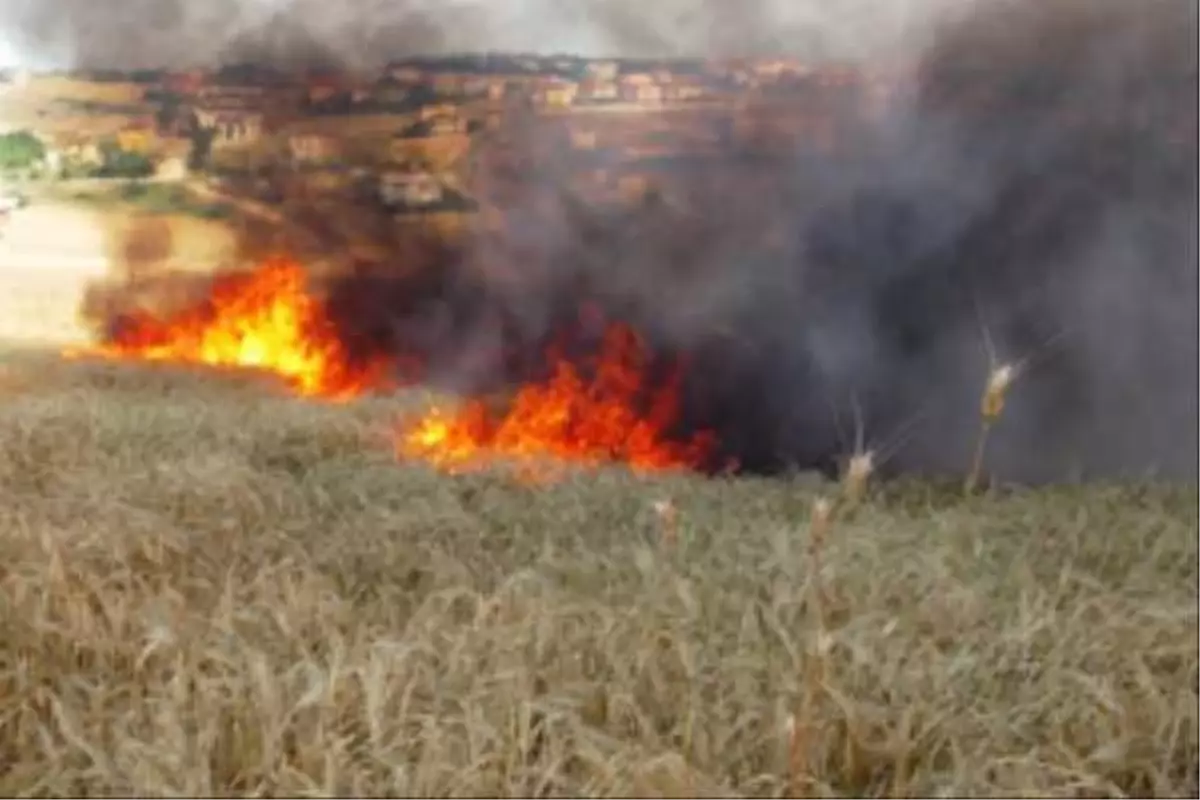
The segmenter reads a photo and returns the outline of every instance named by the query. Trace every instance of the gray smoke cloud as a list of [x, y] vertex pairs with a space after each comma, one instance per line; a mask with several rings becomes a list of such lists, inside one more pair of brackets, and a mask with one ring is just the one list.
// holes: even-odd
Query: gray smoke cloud
[[[1197, 263], [1196, 6], [1178, 0], [1133, 4], [1119, 0], [994, 0], [927, 18], [929, 39], [908, 41], [919, 67], [912, 95], [893, 106], [845, 160], [796, 155], [758, 185], [747, 176], [676, 175], [672, 200], [615, 220], [517, 197], [504, 205], [510, 225], [507, 260], [527, 278], [502, 301], [527, 336], [577, 308], [581, 297], [599, 296], [670, 349], [690, 354], [696, 366], [691, 397], [696, 424], [717, 427], [729, 451], [748, 462], [814, 464], [852, 448], [858, 408], [869, 446], [880, 446], [898, 469], [956, 472], [968, 464], [979, 426], [979, 400], [991, 367], [1002, 361], [1022, 365], [988, 463], [1003, 478], [1040, 481], [1078, 477], [1164, 475], [1195, 479], [1197, 471], [1200, 268]], [[501, 246], [474, 256], [480, 271], [507, 259]], [[502, 332], [489, 329], [474, 340], [501, 340]]]
[[965, 4], [951, 0], [839, 0], [830, 3], [819, 0], [659, 0], [651, 4], [640, 0], [341, 0], [207, 0], [203, 3], [169, 0], [1, 0], [0, 13], [0, 56], [17, 66], [98, 67], [124, 68], [211, 64], [232, 54], [288, 61], [322, 55], [363, 67], [399, 55], [489, 50], [607, 56], [745, 55], [786, 53], [856, 59], [906, 51], [929, 35], [931, 17]]
[[[728, 453], [758, 467], [817, 464], [852, 448], [857, 408], [870, 445], [882, 446], [899, 469], [960, 471], [970, 459], [990, 357], [1027, 362], [994, 440], [990, 465], [1003, 477], [1028, 481], [1151, 473], [1197, 478], [1200, 270], [1197, 266], [1196, 4], [1188, 0], [839, 0], [637, 0], [494, 0], [490, 2], [183, 2], [1, 1], [11, 47], [31, 60], [75, 65], [148, 66], [251, 57], [295, 65], [320, 61], [361, 65], [406, 54], [490, 50], [614, 56], [730, 56], [785, 52], [883, 67], [898, 62], [919, 65], [915, 81], [839, 160], [800, 152], [755, 173], [719, 176], [701, 169], [675, 176], [670, 198], [622, 216], [582, 207], [565, 194], [516, 188], [500, 203], [507, 222], [502, 240], [439, 254], [437, 274], [517, 274], [519, 281], [419, 288], [403, 281], [392, 291], [350, 278], [333, 292], [354, 335], [436, 354], [437, 368], [466, 382], [503, 370], [512, 346], [529, 351], [563, 319], [576, 319], [582, 300], [596, 300], [634, 322], [665, 350], [691, 356], [688, 421], [717, 430]], [[570, 166], [554, 162], [547, 131], [511, 132], [551, 186], [569, 184]]]

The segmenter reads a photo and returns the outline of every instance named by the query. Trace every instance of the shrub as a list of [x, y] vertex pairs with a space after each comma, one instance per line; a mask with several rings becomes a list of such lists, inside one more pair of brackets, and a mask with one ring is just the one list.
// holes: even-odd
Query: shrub
[[0, 135], [0, 170], [11, 171], [25, 171], [38, 164], [44, 159], [46, 154], [44, 145], [38, 138], [28, 131], [17, 131]]

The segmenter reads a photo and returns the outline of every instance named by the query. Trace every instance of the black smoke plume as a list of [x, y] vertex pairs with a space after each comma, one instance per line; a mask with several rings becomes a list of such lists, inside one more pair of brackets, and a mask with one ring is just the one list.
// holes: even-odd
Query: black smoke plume
[[[505, 198], [505, 235], [443, 255], [435, 287], [350, 277], [332, 290], [350, 338], [369, 347], [422, 347], [435, 354], [435, 374], [457, 386], [481, 390], [528, 375], [529, 359], [557, 331], [572, 327], [585, 306], [637, 325], [663, 354], [687, 357], [686, 427], [715, 429], [727, 457], [754, 471], [830, 465], [853, 449], [859, 433], [897, 469], [934, 472], [964, 469], [977, 431], [979, 398], [991, 367], [1002, 360], [1024, 364], [994, 442], [991, 465], [1003, 478], [1034, 481], [1155, 474], [1195, 479], [1197, 459], [1197, 69], [1195, 5], [1175, 0], [1137, 4], [1113, 0], [999, 1], [980, 4], [940, 29], [919, 63], [912, 92], [834, 157], [795, 155], [761, 164], [749, 156], [727, 175], [682, 167], [669, 179], [670, 197], [653, 197], [634, 211], [602, 213], [551, 188], [532, 188]], [[525, 131], [531, 169], [554, 176], [553, 146]]]

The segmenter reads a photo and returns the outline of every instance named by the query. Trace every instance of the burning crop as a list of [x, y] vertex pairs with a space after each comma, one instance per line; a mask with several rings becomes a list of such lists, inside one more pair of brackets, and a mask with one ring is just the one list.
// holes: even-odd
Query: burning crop
[[163, 319], [140, 310], [119, 318], [107, 342], [74, 352], [70, 355], [256, 369], [278, 375], [299, 395], [330, 400], [347, 400], [382, 385], [389, 364], [381, 360], [354, 367], [320, 299], [311, 292], [303, 266], [287, 259], [271, 259], [249, 272], [220, 276], [214, 283], [208, 301]]
[[[262, 369], [281, 375], [298, 394], [336, 400], [407, 381], [400, 368], [411, 357], [420, 380], [469, 394], [461, 408], [437, 408], [395, 432], [397, 452], [457, 472], [502, 459], [626, 463], [638, 469], [710, 466], [729, 457], [745, 472], [824, 471], [845, 462], [845, 497], [854, 503], [881, 472], [981, 472], [987, 444], [988, 471], [1007, 480], [1044, 481], [1070, 474], [1195, 474], [1195, 379], [1195, 340], [1194, 145], [1185, 141], [1196, 80], [1194, 49], [1180, 32], [1194, 25], [1194, 3], [1155, 3], [1155, 13], [1109, 1], [1047, 3], [981, 4], [942, 30], [890, 84], [892, 99], [868, 105], [857, 80], [839, 88], [796, 76], [768, 92], [726, 92], [693, 110], [603, 115], [620, 147], [576, 146], [570, 134], [599, 124], [595, 108], [489, 115], [460, 188], [481, 210], [393, 219], [365, 174], [350, 195], [279, 187], [287, 222], [264, 240], [343, 265], [315, 298], [297, 266], [273, 261], [248, 277], [223, 279], [206, 305], [164, 321], [141, 314], [122, 320], [98, 354]], [[987, 328], [1013, 360], [1041, 353], [1053, 362], [1021, 373], [1020, 402], [1004, 412], [1003, 441], [990, 442], [1012, 374], [997, 370], [978, 423], [969, 380], [980, 364], [976, 337]], [[546, 340], [591, 300], [631, 326], [610, 331], [595, 365], [563, 352], [546, 360]], [[850, 403], [860, 406], [864, 440], [896, 442], [882, 450], [859, 447], [850, 458], [839, 420]], [[665, 354], [685, 354], [694, 367], [659, 386], [657, 363]], [[832, 154], [809, 129], [817, 120], [839, 132]], [[249, 252], [259, 251], [257, 224], [245, 227]], [[626, 177], [646, 192], [609, 192]], [[508, 391], [502, 408], [478, 397]], [[1120, 58], [1099, 69], [1096, 53]], [[584, 320], [589, 336], [605, 329]]]
[[[677, 369], [660, 381], [654, 381], [649, 349], [629, 325], [609, 324], [594, 362], [581, 364], [566, 355], [561, 346], [548, 349], [549, 378], [519, 386], [504, 410], [498, 412], [485, 399], [471, 398], [455, 411], [439, 406], [398, 429], [396, 449], [400, 457], [425, 460], [448, 472], [462, 472], [500, 461], [530, 467], [535, 461], [593, 465], [621, 462], [638, 471], [701, 468], [713, 450], [713, 437], [706, 433], [678, 436], [681, 370]], [[218, 277], [206, 301], [165, 319], [140, 311], [119, 318], [108, 341], [70, 355], [252, 369], [279, 375], [296, 395], [342, 402], [394, 383], [406, 362], [393, 354], [356, 360], [323, 300], [311, 291], [302, 265], [278, 258], [263, 263], [253, 271]]]
[[521, 386], [505, 412], [495, 415], [484, 401], [473, 398], [453, 413], [439, 408], [399, 429], [396, 448], [402, 457], [421, 458], [451, 472], [467, 471], [498, 460], [525, 466], [542, 459], [593, 466], [620, 461], [637, 471], [700, 468], [708, 461], [714, 443], [711, 434], [697, 433], [681, 440], [672, 434], [679, 420], [679, 370], [657, 386], [648, 384], [647, 348], [632, 329], [616, 323], [608, 328], [590, 376], [560, 353], [551, 352], [551, 374], [546, 380]]

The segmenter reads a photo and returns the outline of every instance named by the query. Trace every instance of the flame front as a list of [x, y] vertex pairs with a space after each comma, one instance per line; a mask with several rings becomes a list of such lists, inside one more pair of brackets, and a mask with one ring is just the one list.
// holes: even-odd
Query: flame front
[[[671, 435], [679, 415], [679, 372], [656, 387], [646, 386], [647, 362], [645, 347], [629, 327], [618, 325], [608, 328], [595, 367], [585, 374], [567, 358], [553, 356], [549, 379], [521, 387], [503, 415], [493, 414], [485, 402], [474, 398], [455, 411], [437, 408], [398, 432], [396, 448], [401, 457], [424, 459], [448, 472], [461, 472], [506, 461], [529, 471], [550, 463], [592, 466], [616, 462], [640, 471], [697, 468], [706, 464], [714, 442], [708, 433], [681, 440]], [[207, 302], [164, 319], [140, 311], [126, 317], [109, 341], [66, 354], [255, 369], [280, 375], [297, 395], [342, 401], [388, 385], [384, 378], [400, 366], [395, 358], [353, 367], [321, 300], [309, 292], [304, 268], [290, 261], [273, 259], [251, 272], [217, 278]]]
[[472, 399], [454, 413], [438, 407], [398, 432], [397, 451], [403, 457], [423, 459], [448, 472], [465, 472], [497, 461], [525, 466], [544, 459], [593, 466], [620, 461], [638, 471], [696, 468], [704, 465], [712, 448], [712, 437], [703, 433], [681, 442], [669, 436], [679, 414], [679, 374], [675, 374], [663, 385], [651, 391], [644, 384], [646, 353], [637, 336], [626, 326], [612, 326], [606, 334], [593, 379], [587, 381], [575, 366], [562, 357], [556, 358], [549, 379], [520, 388], [505, 414], [495, 417], [482, 400]]
[[127, 316], [110, 341], [67, 354], [257, 369], [279, 375], [299, 395], [334, 400], [353, 398], [379, 385], [387, 366], [381, 362], [353, 368], [320, 300], [309, 292], [304, 268], [289, 260], [270, 260], [252, 272], [221, 276], [215, 283], [208, 302], [164, 320], [140, 311]]

